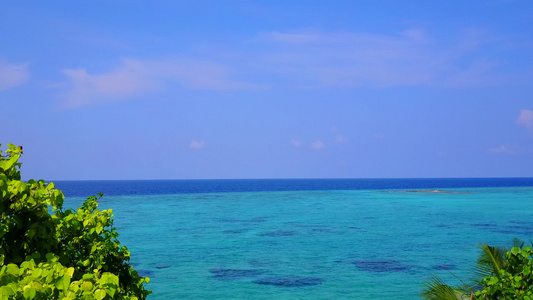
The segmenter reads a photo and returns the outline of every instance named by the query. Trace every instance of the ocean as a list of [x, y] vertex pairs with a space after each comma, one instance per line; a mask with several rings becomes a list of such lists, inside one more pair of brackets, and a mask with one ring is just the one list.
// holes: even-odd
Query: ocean
[[[480, 251], [476, 246], [485, 242], [494, 245], [510, 245], [515, 237], [529, 242], [533, 236], [533, 178], [480, 178], [476, 179], [305, 179], [267, 180], [168, 180], [146, 181], [53, 181], [67, 196], [64, 207], [76, 208], [89, 196], [101, 192], [106, 195], [100, 200], [100, 209], [113, 209], [115, 226], [120, 234], [119, 241], [132, 252], [131, 262], [139, 273], [152, 279], [147, 287], [153, 291], [150, 299], [416, 299], [423, 289], [423, 283], [436, 275], [451, 284], [459, 284], [458, 278], [467, 281], [472, 278], [474, 263]], [[438, 189], [449, 193], [417, 193], [413, 191]]]

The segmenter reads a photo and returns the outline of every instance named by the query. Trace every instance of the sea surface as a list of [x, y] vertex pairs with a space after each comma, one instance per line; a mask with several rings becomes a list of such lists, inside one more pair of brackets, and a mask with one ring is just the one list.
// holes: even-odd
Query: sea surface
[[[153, 291], [150, 299], [416, 299], [423, 289], [423, 283], [436, 274], [451, 284], [458, 284], [458, 277], [467, 282], [472, 278], [474, 262], [480, 251], [476, 246], [486, 242], [492, 245], [510, 246], [515, 237], [529, 242], [533, 237], [533, 178], [484, 178], [478, 179], [381, 179], [217, 180], [103, 181], [55, 181], [56, 186], [66, 194], [65, 207], [76, 208], [88, 196], [101, 192], [106, 195], [100, 200], [100, 209], [113, 209], [115, 226], [120, 234], [119, 241], [132, 252], [131, 262], [141, 274], [151, 279], [147, 287]], [[421, 190], [438, 190], [452, 193], [414, 193]]]

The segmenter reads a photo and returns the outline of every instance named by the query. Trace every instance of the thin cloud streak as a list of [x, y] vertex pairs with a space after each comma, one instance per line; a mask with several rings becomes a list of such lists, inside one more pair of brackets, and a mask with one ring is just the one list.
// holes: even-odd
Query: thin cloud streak
[[291, 143], [293, 147], [297, 148], [301, 147], [302, 144], [300, 140], [292, 140]]
[[100, 72], [90, 72], [84, 69], [68, 69], [61, 71], [67, 76], [70, 86], [62, 95], [61, 107], [68, 109], [77, 108], [106, 102], [133, 99], [143, 95], [164, 91], [175, 85], [190, 90], [232, 91], [273, 89], [282, 87], [301, 88], [382, 88], [408, 86], [441, 87], [462, 88], [523, 83], [528, 76], [519, 72], [505, 71], [507, 65], [489, 52], [485, 52], [488, 46], [505, 46], [505, 40], [492, 38], [480, 30], [467, 29], [454, 40], [439, 40], [422, 30], [417, 28], [405, 30], [396, 35], [379, 34], [364, 32], [329, 32], [305, 30], [299, 31], [276, 31], [259, 33], [255, 38], [245, 39], [246, 51], [239, 51], [239, 43], [229, 43], [225, 46], [209, 47], [202, 52], [202, 59], [192, 54], [178, 53], [170, 54], [174, 58], [150, 60], [125, 59], [117, 69]]
[[0, 61], [0, 91], [10, 89], [18, 86], [26, 82], [29, 78], [28, 63], [16, 64], [9, 63]]
[[522, 109], [518, 119], [516, 121], [517, 124], [521, 126], [523, 126], [532, 131], [533, 131], [533, 111], [525, 109]]
[[480, 86], [490, 84], [505, 83], [497, 71], [500, 65], [497, 61], [486, 58], [480, 59], [472, 55], [484, 45], [497, 42], [474, 30], [468, 30], [466, 35], [457, 39], [454, 43], [438, 42], [420, 29], [409, 29], [398, 35], [390, 35], [350, 32], [279, 32], [261, 33], [255, 41], [264, 49], [257, 52], [254, 59], [262, 68], [286, 77], [295, 82], [313, 87], [343, 87], [347, 88], [368, 87], [419, 86], [436, 86], [457, 87]]
[[325, 148], [326, 146], [322, 141], [318, 140], [316, 141], [311, 144], [311, 148], [317, 150]]
[[257, 89], [258, 85], [234, 79], [228, 67], [219, 64], [182, 60], [165, 60], [153, 61], [129, 59], [123, 61], [121, 67], [113, 71], [104, 72], [99, 74], [90, 74], [84, 69], [66, 69], [61, 71], [67, 76], [70, 86], [62, 96], [60, 106], [64, 109], [73, 109], [105, 102], [109, 102], [136, 98], [147, 94], [164, 91], [170, 84], [177, 83], [183, 88], [197, 90], [207, 90], [224, 91]]
[[516, 152], [514, 148], [515, 147], [513, 147], [509, 145], [499, 145], [501, 146], [489, 149], [489, 152], [495, 154], [499, 154], [508, 155], [513, 154]]
[[205, 142], [203, 140], [199, 141], [198, 140], [194, 140], [192, 141], [191, 141], [190, 145], [189, 145], [191, 149], [201, 149], [205, 147]]
[[158, 87], [156, 82], [146, 74], [145, 70], [137, 64], [130, 62], [125, 62], [124, 66], [118, 70], [97, 75], [88, 74], [85, 69], [68, 69], [61, 71], [69, 78], [70, 87], [62, 96], [60, 106], [64, 109], [73, 109], [94, 104], [105, 102], [117, 101], [141, 96], [149, 92], [155, 91]]

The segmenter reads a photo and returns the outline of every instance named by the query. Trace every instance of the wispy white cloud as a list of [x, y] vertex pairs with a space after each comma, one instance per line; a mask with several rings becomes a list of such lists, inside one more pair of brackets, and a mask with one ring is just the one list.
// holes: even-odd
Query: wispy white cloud
[[298, 148], [299, 146], [300, 148], [302, 144], [300, 140], [296, 140], [294, 138], [291, 142], [292, 146]]
[[0, 61], [0, 91], [9, 89], [21, 85], [29, 79], [28, 63], [16, 64], [9, 63]]
[[347, 139], [342, 135], [338, 134], [337, 133], [335, 140], [336, 142], [341, 144], [345, 143]]
[[205, 142], [202, 140], [198, 141], [200, 140], [194, 140], [192, 141], [191, 141], [190, 145], [189, 145], [191, 149], [201, 149], [205, 147]]
[[304, 33], [284, 32], [274, 31], [272, 32], [261, 33], [259, 36], [260, 40], [276, 42], [299, 44], [314, 42], [318, 41], [319, 36], [315, 34], [311, 33]]
[[311, 148], [314, 149], [318, 150], [321, 149], [325, 148], [326, 146], [322, 141], [318, 140], [316, 141], [311, 144]]
[[115, 101], [135, 98], [146, 94], [164, 90], [173, 83], [188, 89], [215, 90], [220, 91], [252, 89], [259, 87], [247, 82], [234, 79], [229, 68], [223, 65], [195, 61], [174, 59], [153, 61], [128, 59], [123, 61], [121, 66], [115, 70], [92, 74], [83, 69], [66, 69], [61, 71], [69, 78], [70, 86], [62, 96], [62, 108], [71, 109], [103, 102]]
[[424, 85], [429, 86], [477, 86], [485, 84], [492, 84], [501, 79], [497, 71], [499, 66], [498, 62], [485, 55], [479, 59], [474, 54], [487, 44], [496, 42], [479, 31], [471, 30], [454, 41], [438, 41], [421, 29], [409, 29], [397, 35], [349, 32], [294, 31], [261, 33], [256, 40], [262, 47], [255, 55], [254, 61], [265, 70], [283, 75], [294, 82], [313, 87], [380, 87]]
[[500, 146], [493, 148], [489, 149], [489, 152], [495, 154], [514, 154], [515, 152], [515, 148], [509, 145], [500, 145]]
[[518, 125], [523, 126], [532, 131], [533, 131], [533, 111], [525, 109], [522, 109], [520, 114], [516, 122]]
[[[284, 73], [302, 81], [322, 86], [345, 87], [370, 86], [385, 86], [423, 83], [429, 79], [429, 73], [426, 66], [421, 63], [422, 54], [417, 44], [420, 43], [418, 39], [414, 40], [408, 37], [392, 37], [363, 33], [284, 33], [274, 32], [269, 35], [265, 34], [262, 35], [270, 51], [265, 53], [263, 59], [272, 71]], [[404, 76], [408, 72], [411, 76]], [[295, 39], [301, 42], [296, 43]]]
[[98, 103], [123, 100], [140, 96], [158, 89], [158, 83], [148, 74], [143, 66], [133, 61], [126, 61], [120, 69], [105, 73], [94, 75], [88, 74], [85, 69], [67, 69], [62, 72], [68, 77], [70, 86], [62, 97], [61, 107], [65, 109], [70, 109], [88, 106]]
[[453, 38], [444, 39], [435, 37], [421, 29], [414, 28], [393, 34], [382, 34], [367, 32], [342, 32], [310, 30], [276, 31], [260, 33], [245, 41], [246, 45], [238, 45], [234, 42], [223, 45], [205, 47], [193, 57], [183, 53], [172, 58], [147, 60], [131, 59], [125, 60], [115, 69], [100, 71], [81, 69], [62, 70], [69, 80], [69, 88], [63, 93], [62, 104], [63, 108], [73, 108], [91, 105], [95, 103], [130, 99], [150, 93], [161, 92], [176, 86], [186, 89], [220, 91], [251, 90], [272, 87], [289, 86], [293, 88], [374, 88], [406, 86], [473, 87], [523, 82], [528, 76], [512, 72], [513, 68], [491, 51], [494, 47], [503, 48], [505, 41], [496, 39], [479, 30], [466, 30]]
[[448, 87], [471, 87], [482, 86], [491, 83], [498, 86], [498, 83], [503, 84], [505, 80], [500, 75], [494, 74], [490, 71], [497, 69], [498, 65], [495, 61], [485, 60], [477, 60], [479, 61], [474, 61], [467, 67], [453, 71], [451, 76], [445, 79], [442, 83]]
[[339, 129], [338, 131], [337, 127], [333, 127], [332, 130], [335, 136], [335, 142], [341, 144], [345, 143], [347, 141], [346, 137], [339, 133]]

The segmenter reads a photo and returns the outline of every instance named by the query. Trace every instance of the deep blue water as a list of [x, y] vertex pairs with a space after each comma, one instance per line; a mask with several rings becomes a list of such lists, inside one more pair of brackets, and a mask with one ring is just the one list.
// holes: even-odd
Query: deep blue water
[[455, 188], [492, 187], [510, 187], [533, 186], [533, 178], [431, 178], [427, 179], [253, 179], [231, 180], [111, 180], [101, 181], [97, 180], [91, 181], [54, 181], [64, 192], [68, 196], [73, 197], [94, 195], [99, 192], [109, 196], [126, 195], [142, 195], [208, 193], [243, 192], [286, 191], [340, 190], [372, 190], [395, 189], [432, 189]]
[[[87, 196], [102, 192], [107, 195], [100, 200], [100, 209], [113, 209], [115, 224], [120, 235], [119, 239], [132, 253], [132, 263], [140, 273], [151, 278], [148, 288], [154, 291], [151, 299], [416, 299], [422, 290], [422, 283], [436, 274], [451, 284], [458, 284], [457, 277], [467, 281], [471, 278], [474, 262], [480, 250], [475, 246], [485, 242], [494, 245], [509, 245], [515, 237], [526, 241], [533, 239], [533, 178], [486, 179], [397, 179], [231, 180], [91, 181], [56, 181], [56, 186], [66, 194], [65, 207], [78, 207]], [[408, 193], [400, 191], [436, 189], [458, 193]]]

